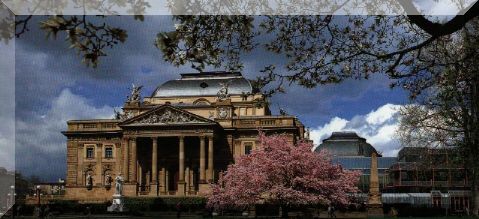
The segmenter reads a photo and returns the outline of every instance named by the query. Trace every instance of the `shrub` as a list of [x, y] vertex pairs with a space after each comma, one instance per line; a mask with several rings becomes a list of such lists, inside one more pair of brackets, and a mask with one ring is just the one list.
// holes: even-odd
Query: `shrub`
[[176, 207], [178, 203], [181, 203], [182, 209], [184, 211], [200, 211], [204, 210], [206, 203], [206, 198], [202, 197], [126, 197], [125, 200], [125, 205], [128, 210], [135, 213], [146, 211], [176, 211]]

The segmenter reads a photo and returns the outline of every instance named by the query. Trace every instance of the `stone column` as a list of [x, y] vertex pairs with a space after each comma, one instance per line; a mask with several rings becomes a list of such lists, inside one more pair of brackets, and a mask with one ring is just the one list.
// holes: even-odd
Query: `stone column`
[[384, 216], [382, 203], [381, 200], [381, 194], [379, 188], [378, 167], [377, 155], [374, 151], [371, 156], [370, 182], [369, 196], [368, 201], [368, 217], [382, 217]]
[[159, 181], [159, 185], [160, 189], [159, 188], [159, 193], [163, 195], [164, 194], [166, 194], [166, 171], [164, 167], [162, 167], [160, 171]]
[[136, 182], [137, 181], [139, 185], [142, 185], [143, 183], [143, 171], [142, 166], [139, 161], [138, 159], [137, 162], [137, 178]]
[[213, 154], [214, 154], [213, 147], [213, 136], [209, 136], [208, 139], [208, 161], [209, 181], [212, 182], [214, 178]]
[[158, 194], [158, 184], [157, 180], [158, 176], [157, 169], [158, 148], [157, 143], [157, 137], [153, 137], [152, 140], [152, 161], [151, 174], [150, 191], [150, 195], [157, 196]]
[[129, 165], [129, 139], [125, 137], [124, 139], [123, 137], [123, 149], [122, 153], [123, 155], [123, 170], [122, 168], [123, 174], [122, 174], [123, 176], [125, 181], [128, 182], [129, 180], [128, 163]]
[[185, 180], [184, 169], [185, 152], [184, 151], [184, 138], [182, 135], [179, 139], [179, 181], [183, 181]]
[[196, 181], [194, 179], [194, 170], [192, 169], [190, 169], [188, 177], [189, 177], [189, 191], [194, 194], [196, 193], [194, 193], [195, 191], [195, 187]]
[[205, 149], [205, 138], [206, 137], [202, 136], [200, 138], [200, 183], [205, 183], [206, 181], [206, 173], [205, 168], [206, 164]]
[[158, 155], [157, 138], [155, 137], [153, 138], [152, 139], [152, 183], [155, 184], [157, 183], [157, 175], [158, 177], [157, 170], [157, 161]]
[[169, 194], [169, 179], [170, 175], [169, 174], [169, 170], [165, 169], [165, 194]]
[[137, 182], [137, 173], [138, 169], [137, 162], [137, 147], [136, 138], [132, 138], [131, 143], [131, 155], [132, 153], [131, 160], [131, 166], [132, 164], [131, 171], [132, 175], [131, 180], [131, 182]]
[[209, 186], [207, 183], [206, 178], [207, 180], [206, 167], [206, 156], [205, 139], [207, 139], [203, 136], [201, 136], [200, 139], [200, 165], [199, 188], [199, 193], [207, 193], [209, 190]]
[[[119, 143], [115, 143], [114, 146], [115, 151], [114, 155], [115, 163], [115, 171], [112, 172], [112, 174], [117, 175], [117, 174], [122, 172], [122, 165], [123, 167], [122, 158], [122, 151], [121, 153], [122, 147], [122, 143], [121, 142]], [[113, 179], [112, 180], [115, 178], [112, 175]], [[113, 183], [111, 184], [114, 185]]]
[[76, 141], [75, 139], [74, 144], [78, 149], [77, 150], [78, 154], [77, 155], [78, 160], [77, 173], [77, 179], [76, 184], [79, 185], [84, 185], [85, 180], [84, 179], [85, 175], [83, 166], [84, 156], [85, 158], [84, 151], [84, 145], [79, 143], [77, 139]]
[[186, 166], [185, 175], [185, 182], [186, 190], [186, 194], [189, 194], [190, 190], [191, 182], [189, 175], [190, 177], [190, 170], [189, 165], [187, 168]]
[[177, 195], [185, 195], [185, 169], [184, 162], [185, 158], [184, 143], [184, 136], [180, 136], [179, 139], [179, 174]]
[[96, 160], [96, 174], [95, 172], [96, 177], [93, 178], [93, 184], [99, 186], [101, 186], [103, 183], [102, 161], [103, 143], [102, 145], [101, 143], [96, 145], [96, 156], [95, 154]]

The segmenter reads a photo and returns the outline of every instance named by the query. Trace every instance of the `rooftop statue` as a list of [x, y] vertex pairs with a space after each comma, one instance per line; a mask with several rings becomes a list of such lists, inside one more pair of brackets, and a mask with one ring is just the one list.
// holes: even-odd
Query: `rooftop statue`
[[143, 86], [139, 85], [141, 86], [137, 86], [134, 84], [132, 84], [131, 95], [129, 96], [128, 97], [127, 101], [130, 102], [136, 102], [140, 101], [141, 97], [141, 90]]
[[228, 87], [229, 89], [229, 83], [231, 82], [226, 82], [224, 83], [220, 83], [221, 88], [220, 89], [217, 94], [217, 98], [220, 100], [224, 100], [228, 98], [229, 98]]

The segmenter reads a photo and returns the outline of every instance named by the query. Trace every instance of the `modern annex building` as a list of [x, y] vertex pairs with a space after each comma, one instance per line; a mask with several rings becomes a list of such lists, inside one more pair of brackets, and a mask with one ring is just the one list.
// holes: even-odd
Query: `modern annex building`
[[[386, 205], [399, 207], [410, 206], [426, 206], [430, 208], [434, 208], [447, 209], [452, 212], [457, 213], [464, 213], [466, 208], [469, 208], [471, 195], [469, 178], [463, 164], [455, 157], [459, 154], [452, 148], [405, 147], [398, 152], [398, 157], [378, 157], [378, 174], [380, 191], [382, 192], [382, 202]], [[332, 157], [332, 161], [347, 169], [361, 171], [360, 181], [358, 186], [363, 193], [364, 200], [366, 200], [370, 182], [369, 181], [371, 170], [371, 153], [377, 153], [376, 149], [363, 138], [352, 132], [333, 132], [331, 136], [323, 140], [321, 144], [315, 149], [316, 153], [322, 150], [327, 150]]]
[[268, 133], [280, 133], [288, 135], [291, 142], [303, 139], [305, 132], [304, 126], [296, 117], [287, 115], [271, 115], [265, 96], [253, 89], [249, 81], [243, 77], [241, 73], [217, 72], [182, 74], [180, 79], [168, 81], [162, 84], [148, 97], [140, 98], [141, 87], [134, 86], [130, 95], [124, 105], [123, 112], [114, 119], [71, 120], [67, 122], [69, 128], [62, 133], [67, 137], [67, 161], [66, 198], [82, 200], [100, 200], [111, 199], [114, 192], [112, 179], [121, 173], [125, 180], [123, 191], [124, 195], [131, 196], [196, 195], [208, 189], [208, 183], [217, 179], [219, 172], [226, 169], [227, 165], [233, 162], [235, 156], [246, 154], [258, 146], [257, 137], [259, 128]]
[[379, 187], [381, 191], [389, 184], [390, 180], [388, 171], [391, 166], [397, 162], [397, 157], [382, 157], [371, 144], [369, 144], [365, 138], [359, 136], [354, 132], [333, 132], [330, 137], [324, 139], [320, 145], [314, 150], [318, 152], [325, 149], [332, 157], [333, 162], [341, 165], [343, 168], [353, 170], [359, 171], [362, 173], [358, 187], [362, 192], [366, 193], [369, 191], [371, 167], [371, 159], [372, 153], [379, 154], [377, 159], [378, 163], [378, 169]]

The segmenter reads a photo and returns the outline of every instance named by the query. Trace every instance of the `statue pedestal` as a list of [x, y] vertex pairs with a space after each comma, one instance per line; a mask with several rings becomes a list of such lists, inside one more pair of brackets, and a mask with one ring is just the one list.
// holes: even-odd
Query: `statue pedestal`
[[383, 218], [384, 216], [383, 208], [382, 204], [368, 204], [367, 208], [368, 218]]
[[159, 193], [158, 188], [158, 184], [154, 183], [150, 184], [150, 190], [149, 195], [152, 196], [158, 196]]
[[201, 194], [205, 194], [210, 192], [211, 191], [211, 187], [210, 184], [209, 184], [205, 182], [206, 183], [200, 183], [199, 186], [199, 193]]
[[123, 196], [121, 195], [116, 194], [112, 196], [114, 197], [113, 198], [112, 205], [107, 208], [107, 211], [110, 212], [122, 212], [126, 211], [126, 208], [124, 206]]
[[178, 182], [178, 189], [176, 193], [176, 195], [181, 196], [185, 196], [186, 194], [186, 183], [184, 182]]

